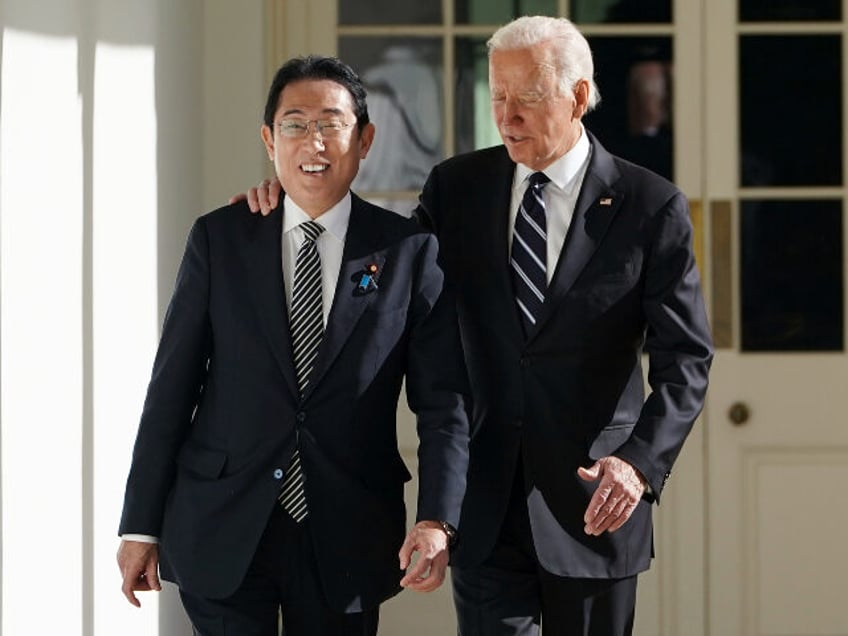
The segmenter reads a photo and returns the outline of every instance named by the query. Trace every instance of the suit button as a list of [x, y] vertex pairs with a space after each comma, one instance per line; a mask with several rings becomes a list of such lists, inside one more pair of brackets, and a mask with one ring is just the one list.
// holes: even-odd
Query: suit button
[[296, 420], [299, 422], [304, 422], [306, 419], [306, 413], [302, 411], [298, 411], [296, 415]]
[[279, 480], [282, 479], [284, 473], [282, 469], [278, 468], [274, 470], [273, 474], [275, 479]]

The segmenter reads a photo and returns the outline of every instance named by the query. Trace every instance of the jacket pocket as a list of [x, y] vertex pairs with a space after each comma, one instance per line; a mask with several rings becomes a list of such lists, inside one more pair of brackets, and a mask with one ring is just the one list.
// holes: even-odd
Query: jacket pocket
[[227, 456], [225, 452], [206, 448], [190, 441], [187, 441], [180, 450], [177, 459], [177, 464], [182, 467], [200, 476], [212, 479], [218, 478], [222, 473], [227, 460]]

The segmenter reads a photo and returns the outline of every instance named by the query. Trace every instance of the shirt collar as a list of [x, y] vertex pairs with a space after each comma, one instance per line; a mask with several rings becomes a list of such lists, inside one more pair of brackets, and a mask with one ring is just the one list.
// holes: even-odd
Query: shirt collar
[[[585, 128], [581, 125], [581, 133], [575, 145], [564, 155], [556, 160], [542, 171], [559, 189], [567, 192], [574, 188], [577, 181], [576, 177], [580, 174], [590, 154], [591, 146]], [[522, 164], [517, 164], [516, 173], [516, 185], [521, 184], [535, 171]]]
[[[349, 223], [352, 203], [350, 192], [347, 192], [345, 196], [335, 205], [320, 215], [315, 221], [324, 227], [326, 232], [331, 233], [338, 241], [344, 242]], [[289, 197], [284, 198], [283, 233], [285, 234], [305, 222], [314, 220]]]

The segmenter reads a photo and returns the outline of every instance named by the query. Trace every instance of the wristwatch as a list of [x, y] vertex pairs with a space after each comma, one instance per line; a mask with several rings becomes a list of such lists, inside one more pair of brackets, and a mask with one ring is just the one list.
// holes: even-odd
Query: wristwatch
[[440, 526], [447, 536], [448, 540], [448, 547], [452, 548], [456, 545], [458, 537], [457, 531], [452, 525], [445, 521], [439, 521]]

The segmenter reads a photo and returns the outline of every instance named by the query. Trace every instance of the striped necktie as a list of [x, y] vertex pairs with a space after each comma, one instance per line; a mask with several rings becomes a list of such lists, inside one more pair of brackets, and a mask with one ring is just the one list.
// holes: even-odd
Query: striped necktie
[[[321, 276], [321, 264], [315, 241], [324, 230], [323, 226], [312, 220], [299, 225], [304, 234], [304, 240], [298, 251], [293, 280], [290, 324], [295, 368], [299, 391], [302, 397], [308, 385], [314, 361], [324, 333]], [[278, 498], [283, 507], [298, 524], [308, 515], [299, 453], [296, 448]]]
[[525, 335], [529, 334], [535, 324], [544, 300], [547, 286], [547, 236], [545, 206], [542, 195], [543, 188], [549, 181], [548, 177], [541, 172], [530, 174], [528, 185], [516, 216], [511, 253], [511, 264], [515, 295]]

